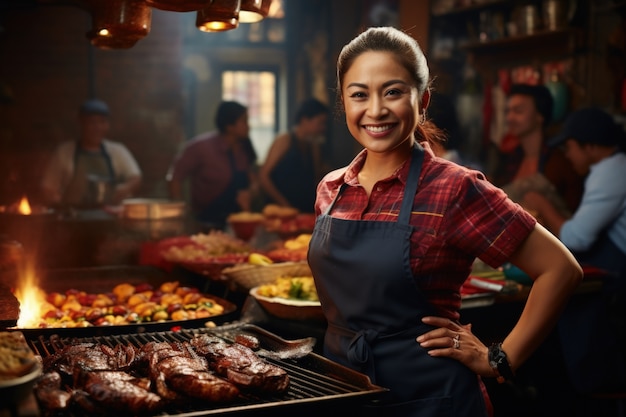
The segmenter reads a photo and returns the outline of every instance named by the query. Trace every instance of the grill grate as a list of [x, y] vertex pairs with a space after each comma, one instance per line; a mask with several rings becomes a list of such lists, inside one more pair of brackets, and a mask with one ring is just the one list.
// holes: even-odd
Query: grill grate
[[[174, 414], [181, 416], [194, 416], [244, 412], [257, 414], [263, 410], [271, 410], [274, 416], [278, 408], [288, 409], [293, 412], [293, 408], [322, 404], [353, 401], [357, 399], [369, 398], [386, 390], [373, 384], [367, 377], [326, 359], [309, 351], [313, 340], [305, 339], [287, 341], [255, 325], [247, 324], [233, 324], [214, 328], [182, 329], [178, 332], [170, 331], [145, 333], [81, 337], [83, 338], [40, 335], [29, 340], [29, 344], [35, 353], [44, 358], [70, 344], [79, 343], [99, 343], [113, 347], [119, 344], [132, 345], [138, 348], [149, 342], [187, 342], [196, 335], [207, 334], [220, 337], [231, 343], [236, 335], [243, 334], [254, 336], [259, 340], [261, 349], [259, 353], [265, 360], [286, 370], [290, 378], [289, 390], [283, 394], [259, 396], [245, 392], [236, 402], [228, 404], [191, 404], [184, 409], [174, 410]], [[173, 410], [168, 410], [170, 416]]]

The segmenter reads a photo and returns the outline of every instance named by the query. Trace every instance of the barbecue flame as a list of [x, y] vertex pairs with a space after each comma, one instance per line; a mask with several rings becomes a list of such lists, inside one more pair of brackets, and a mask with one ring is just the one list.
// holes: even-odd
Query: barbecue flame
[[18, 208], [18, 213], [25, 215], [29, 215], [32, 214], [32, 209], [26, 196], [23, 196], [19, 203]]
[[17, 323], [17, 327], [22, 328], [28, 328], [39, 327], [39, 325], [47, 304], [45, 292], [37, 286], [36, 276], [33, 268], [26, 266], [20, 276], [20, 281], [15, 291], [15, 295], [20, 304], [20, 315]]

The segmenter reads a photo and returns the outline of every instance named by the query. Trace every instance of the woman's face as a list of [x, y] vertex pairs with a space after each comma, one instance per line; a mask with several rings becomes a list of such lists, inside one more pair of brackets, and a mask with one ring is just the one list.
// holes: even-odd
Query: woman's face
[[241, 139], [248, 138], [249, 134], [249, 129], [248, 116], [247, 112], [240, 116], [234, 124], [229, 127], [232, 134], [236, 137]]
[[344, 76], [341, 92], [349, 131], [359, 143], [370, 151], [382, 153], [393, 151], [403, 144], [412, 145], [412, 137], [420, 119], [419, 94], [411, 75], [392, 53], [368, 51], [358, 56]]
[[310, 118], [306, 118], [301, 119], [301, 123], [305, 130], [307, 138], [316, 138], [322, 135], [326, 132], [328, 115], [326, 114], [319, 114]]

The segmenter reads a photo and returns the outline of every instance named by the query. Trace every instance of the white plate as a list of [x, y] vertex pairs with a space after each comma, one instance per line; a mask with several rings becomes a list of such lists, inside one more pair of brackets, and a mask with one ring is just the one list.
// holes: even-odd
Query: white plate
[[320, 301], [311, 301], [305, 300], [289, 299], [278, 297], [267, 297], [258, 294], [259, 285], [250, 290], [250, 295], [255, 298], [260, 305], [270, 314], [277, 317], [286, 319], [305, 320], [311, 319], [314, 320], [325, 320], [321, 306]]

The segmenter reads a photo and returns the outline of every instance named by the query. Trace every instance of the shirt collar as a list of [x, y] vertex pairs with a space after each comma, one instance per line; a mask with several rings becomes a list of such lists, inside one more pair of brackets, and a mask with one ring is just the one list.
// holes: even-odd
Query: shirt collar
[[[343, 182], [350, 186], [354, 186], [358, 185], [358, 175], [365, 161], [367, 154], [367, 150], [363, 150], [355, 157], [346, 170], [343, 178]], [[399, 180], [404, 185], [405, 185], [409, 175], [411, 156], [388, 178], [384, 181], [390, 181]]]

